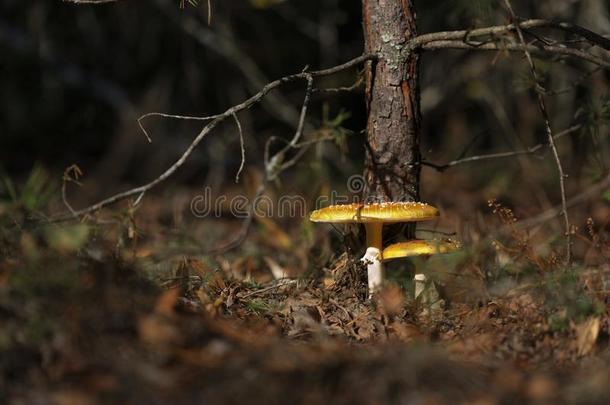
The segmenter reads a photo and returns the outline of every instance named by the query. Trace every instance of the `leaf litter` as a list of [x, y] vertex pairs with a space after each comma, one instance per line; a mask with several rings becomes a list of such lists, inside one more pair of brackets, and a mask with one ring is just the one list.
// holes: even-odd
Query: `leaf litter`
[[[477, 285], [476, 290], [440, 291], [446, 303], [441, 311], [427, 312], [421, 302], [412, 298], [412, 286], [393, 278], [372, 301], [367, 299], [366, 271], [359, 261], [344, 252], [315, 274], [292, 278], [295, 265], [285, 265], [280, 254], [223, 258], [214, 264], [195, 257], [174, 259], [163, 276], [149, 269], [153, 255], [113, 255], [114, 247], [80, 241], [66, 244], [46, 244], [45, 237], [22, 236], [12, 255], [0, 259], [0, 403], [610, 403], [609, 324], [605, 265], [580, 271], [575, 276], [547, 272], [548, 264], [531, 251], [514, 250], [519, 257], [530, 258], [540, 276], [505, 288], [486, 288], [483, 255], [474, 262], [468, 258], [450, 279], [455, 285]], [[76, 243], [89, 243], [73, 254]]]

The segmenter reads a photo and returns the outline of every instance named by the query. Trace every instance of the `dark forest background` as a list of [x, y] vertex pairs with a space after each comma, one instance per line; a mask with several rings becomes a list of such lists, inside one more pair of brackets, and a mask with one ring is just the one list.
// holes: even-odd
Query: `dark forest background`
[[[36, 163], [57, 171], [77, 162], [87, 176], [87, 198], [102, 197], [126, 183], [139, 183], [157, 176], [189, 143], [198, 128], [197, 124], [153, 118], [145, 122], [155, 141], [149, 145], [135, 122], [140, 114], [157, 111], [188, 115], [204, 115], [218, 112], [250, 96], [269, 80], [309, 67], [328, 67], [362, 53], [361, 4], [355, 0], [293, 1], [213, 1], [212, 24], [207, 26], [207, 5], [179, 7], [179, 2], [169, 0], [125, 1], [110, 5], [82, 6], [56, 1], [27, 2], [4, 0], [0, 6], [0, 100], [0, 162], [9, 175], [25, 176]], [[456, 158], [469, 145], [468, 154], [515, 149], [545, 141], [526, 67], [517, 56], [445, 51], [426, 54], [422, 61], [423, 149], [425, 158], [439, 163]], [[556, 132], [573, 124], [576, 110], [581, 120], [601, 109], [608, 86], [608, 75], [600, 72], [581, 78], [592, 67], [578, 61], [560, 63], [540, 62], [547, 90], [568, 90], [553, 98], [550, 109]], [[327, 150], [320, 170], [340, 177], [360, 171], [363, 154], [364, 106], [362, 92], [318, 98], [309, 117], [319, 129], [325, 114], [330, 119], [348, 114], [340, 125], [354, 134], [347, 138], [347, 149]], [[450, 0], [417, 3], [419, 33], [502, 22], [505, 16], [492, 0]], [[249, 166], [260, 165], [264, 142], [270, 135], [289, 136], [295, 123], [283, 118], [295, 112], [302, 98], [302, 87], [282, 89], [284, 115], [273, 103], [266, 103], [243, 115]], [[210, 138], [171, 182], [202, 186], [208, 172], [234, 172], [239, 165], [239, 142], [229, 124]], [[605, 0], [515, 2], [520, 15], [558, 18], [578, 23], [601, 33], [610, 30]], [[573, 179], [580, 179], [582, 172], [595, 176], [607, 170], [608, 138], [581, 130], [581, 135], [562, 142], [561, 151]], [[493, 171], [510, 183], [532, 167], [523, 168], [514, 159], [492, 164]], [[357, 77], [348, 74], [325, 81], [328, 87], [351, 85]], [[536, 168], [553, 171], [552, 166], [536, 161]], [[348, 158], [335, 165], [341, 152]]]

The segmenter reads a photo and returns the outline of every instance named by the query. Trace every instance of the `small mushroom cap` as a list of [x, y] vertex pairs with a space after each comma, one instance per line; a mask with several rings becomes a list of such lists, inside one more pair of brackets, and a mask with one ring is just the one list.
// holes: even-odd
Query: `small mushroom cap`
[[313, 211], [310, 216], [310, 220], [314, 222], [345, 223], [362, 223], [379, 222], [383, 223], [423, 221], [432, 219], [440, 215], [438, 211], [435, 207], [424, 203], [416, 202], [390, 202], [386, 203], [359, 204], [357, 203], [341, 205], [334, 205]]
[[410, 241], [393, 244], [383, 250], [383, 260], [387, 260], [421, 255], [429, 255], [447, 253], [453, 252], [459, 249], [459, 245], [457, 242], [450, 240], [412, 240]]

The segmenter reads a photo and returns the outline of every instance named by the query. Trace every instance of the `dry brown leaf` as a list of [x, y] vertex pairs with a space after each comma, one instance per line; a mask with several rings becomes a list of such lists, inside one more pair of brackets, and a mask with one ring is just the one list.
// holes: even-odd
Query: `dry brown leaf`
[[334, 279], [333, 279], [330, 277], [324, 277], [322, 281], [323, 285], [325, 289], [329, 289], [332, 288], [335, 283]]
[[600, 321], [598, 317], [590, 318], [576, 326], [576, 348], [578, 356], [584, 356], [590, 353], [596, 344], [600, 329]]
[[180, 291], [176, 288], [162, 292], [157, 300], [155, 307], [155, 313], [167, 316], [172, 316], [174, 313], [174, 311], [178, 298]]
[[188, 266], [195, 274], [203, 277], [206, 273], [207, 271], [206, 267], [201, 261], [194, 259], [187, 259], [187, 264]]
[[223, 277], [221, 273], [219, 272], [214, 272], [210, 278], [208, 282], [208, 286], [213, 289], [218, 290], [224, 290], [227, 286]]

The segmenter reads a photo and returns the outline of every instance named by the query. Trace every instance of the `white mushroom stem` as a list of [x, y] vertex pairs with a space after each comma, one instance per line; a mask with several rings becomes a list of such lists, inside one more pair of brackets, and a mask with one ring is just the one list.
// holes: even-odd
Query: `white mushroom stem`
[[368, 247], [364, 255], [361, 259], [362, 262], [367, 265], [367, 272], [369, 296], [370, 299], [374, 293], [377, 292], [383, 283], [384, 277], [384, 270], [381, 258], [381, 253], [380, 249], [373, 247]]
[[376, 292], [379, 290], [384, 280], [384, 271], [382, 259], [382, 234], [383, 222], [367, 222], [365, 224], [367, 251], [361, 260], [367, 265], [367, 273], [369, 293], [369, 299]]
[[419, 298], [417, 297], [424, 291], [426, 282], [426, 276], [423, 274], [415, 274], [414, 278], [414, 282], [415, 298]]

